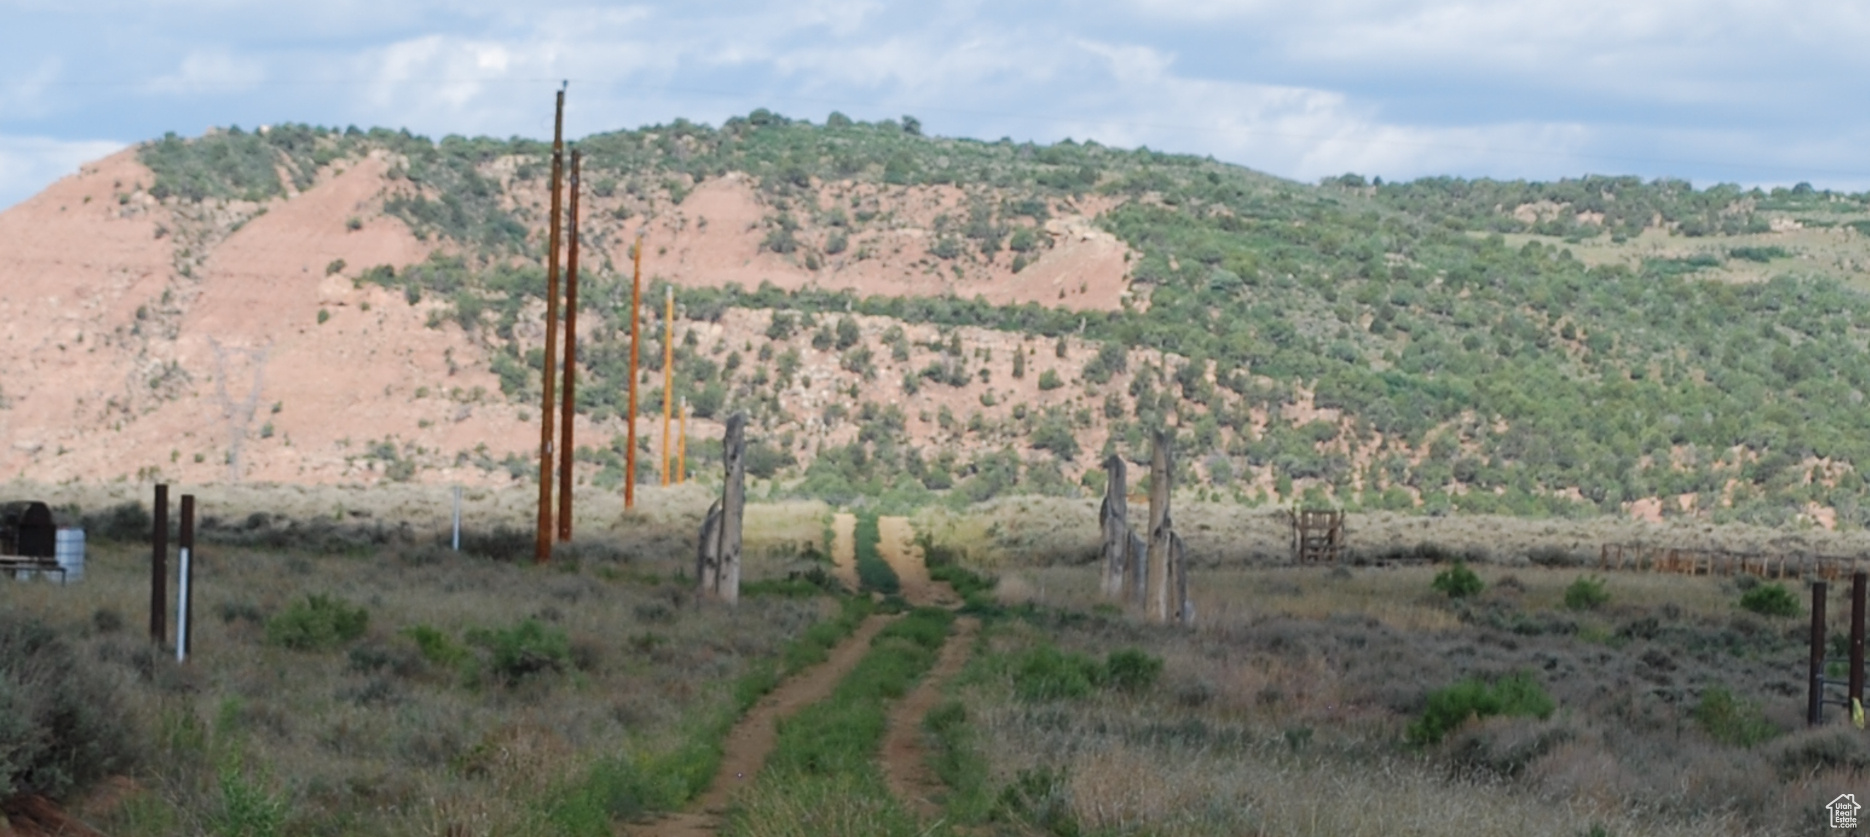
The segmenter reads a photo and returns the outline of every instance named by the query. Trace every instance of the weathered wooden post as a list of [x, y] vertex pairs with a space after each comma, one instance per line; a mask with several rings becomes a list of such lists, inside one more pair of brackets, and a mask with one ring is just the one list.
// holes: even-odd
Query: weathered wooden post
[[1849, 693], [1853, 719], [1857, 718], [1858, 702], [1862, 700], [1865, 683], [1865, 629], [1866, 583], [1870, 578], [1861, 570], [1852, 575], [1852, 606], [1850, 630]]
[[1192, 626], [1194, 619], [1194, 609], [1188, 595], [1188, 569], [1185, 543], [1179, 534], [1170, 533], [1170, 561], [1171, 573], [1174, 580], [1171, 593], [1173, 618], [1176, 623], [1186, 626]]
[[1812, 596], [1809, 656], [1808, 703], [1807, 716], [1808, 726], [1822, 724], [1822, 706], [1824, 682], [1826, 583], [1819, 580], [1812, 585]]
[[166, 629], [166, 615], [167, 609], [166, 592], [168, 537], [168, 485], [158, 483], [154, 488], [154, 518], [152, 532], [151, 592], [149, 622], [149, 634], [152, 642], [161, 643]]
[[561, 181], [563, 173], [562, 121], [565, 91], [558, 91], [550, 169], [549, 226], [547, 249], [547, 281], [542, 386], [541, 430], [537, 528], [535, 548], [535, 562], [542, 565], [549, 560], [555, 530], [552, 497], [553, 486], [555, 385], [557, 361], [557, 329], [559, 286], [559, 256], [561, 225]]
[[739, 582], [744, 504], [744, 460], [746, 413], [737, 411], [727, 420], [723, 450], [726, 478], [723, 490], [720, 531], [720, 567], [719, 592], [722, 599], [731, 605], [737, 603]]
[[731, 604], [737, 603], [740, 572], [740, 559], [744, 505], [744, 458], [746, 414], [736, 413], [727, 420], [723, 449], [726, 475], [721, 497], [711, 505], [701, 528], [697, 554], [697, 589], [703, 596], [719, 598]]
[[1099, 511], [1103, 543], [1104, 568], [1103, 591], [1107, 598], [1122, 599], [1129, 568], [1126, 562], [1130, 531], [1127, 519], [1127, 503], [1126, 466], [1120, 455], [1113, 454], [1104, 463], [1107, 474], [1106, 492]]
[[1149, 618], [1157, 622], [1169, 622], [1171, 581], [1169, 574], [1172, 531], [1170, 508], [1172, 480], [1172, 460], [1171, 439], [1166, 430], [1154, 434], [1150, 483], [1149, 528], [1147, 554], [1148, 569], [1146, 602]]
[[719, 574], [721, 500], [717, 498], [709, 507], [700, 530], [696, 569], [697, 591], [701, 596], [712, 597], [716, 591]]
[[1134, 606], [1140, 610], [1146, 606], [1146, 594], [1149, 577], [1149, 567], [1147, 559], [1147, 544], [1140, 533], [1130, 529], [1127, 536], [1126, 548], [1124, 560], [1130, 569], [1130, 598]]
[[561, 542], [569, 541], [573, 534], [573, 506], [575, 445], [574, 440], [577, 339], [579, 231], [579, 203], [581, 152], [575, 148], [571, 154], [569, 178], [569, 220], [566, 234], [568, 250], [565, 272], [565, 308], [562, 400], [559, 451], [559, 491], [557, 519], [557, 539]]

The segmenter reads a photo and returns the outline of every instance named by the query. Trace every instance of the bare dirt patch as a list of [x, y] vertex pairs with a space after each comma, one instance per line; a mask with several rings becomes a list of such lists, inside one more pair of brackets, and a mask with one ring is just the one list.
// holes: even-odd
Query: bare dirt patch
[[853, 590], [857, 590], [860, 584], [855, 565], [855, 541], [854, 534], [856, 519], [854, 515], [847, 513], [834, 514], [832, 523], [833, 535], [830, 551], [834, 566], [834, 572], [837, 578]]
[[914, 532], [906, 517], [883, 516], [878, 518], [879, 540], [879, 554], [897, 575], [904, 599], [914, 606], [951, 606], [957, 602], [946, 585], [937, 585], [932, 582], [927, 571], [920, 548], [914, 544]]

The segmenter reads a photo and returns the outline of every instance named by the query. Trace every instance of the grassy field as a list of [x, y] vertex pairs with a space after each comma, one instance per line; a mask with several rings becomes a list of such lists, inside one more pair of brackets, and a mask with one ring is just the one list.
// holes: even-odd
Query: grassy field
[[[931, 772], [949, 785], [941, 818], [918, 818], [888, 794], [870, 761], [885, 709], [929, 663], [946, 630], [946, 613], [924, 612], [888, 632], [835, 694], [782, 726], [772, 770], [735, 802], [727, 826], [742, 833], [931, 833], [1139, 835], [1584, 834], [1803, 834], [1822, 827], [1823, 803], [1860, 785], [1870, 758], [1865, 736], [1839, 722], [1811, 731], [1804, 726], [1804, 586], [1787, 583], [1794, 613], [1765, 616], [1739, 604], [1768, 581], [1588, 571], [1598, 541], [1629, 540], [1848, 554], [1856, 536], [1738, 528], [1634, 527], [1621, 523], [1354, 515], [1354, 560], [1341, 567], [1290, 567], [1280, 521], [1266, 511], [1189, 501], [1178, 518], [1195, 553], [1193, 630], [1151, 626], [1101, 599], [1082, 533], [1084, 501], [1011, 497], [964, 511], [927, 510], [913, 517], [936, 577], [955, 582], [982, 623], [969, 661], [925, 724]], [[531, 566], [523, 497], [476, 497], [467, 553], [437, 545], [437, 526], [393, 523], [445, 510], [445, 492], [407, 495], [282, 490], [204, 494], [193, 661], [180, 665], [146, 641], [147, 546], [104, 539], [118, 498], [106, 490], [45, 495], [96, 529], [83, 583], [0, 583], [0, 650], [18, 647], [24, 620], [50, 625], [73, 665], [101, 683], [91, 720], [119, 731], [103, 792], [68, 796], [76, 813], [113, 834], [605, 834], [622, 822], [681, 808], [704, 789], [731, 721], [783, 676], [812, 664], [863, 616], [865, 601], [820, 595], [787, 575], [825, 568], [828, 507], [807, 503], [750, 506], [747, 575], [755, 594], [733, 612], [697, 604], [689, 593], [690, 542], [705, 493], [647, 492], [640, 509], [591, 526], [548, 567]], [[1481, 589], [1456, 599], [1436, 588], [1454, 556], [1465, 555]], [[1849, 616], [1841, 590], [1828, 605], [1835, 633]]]
[[[1478, 565], [1483, 592], [1458, 602], [1430, 588], [1442, 565], [1387, 568], [1267, 567], [1208, 571], [1195, 579], [1198, 626], [1192, 631], [1142, 625], [1101, 601], [1096, 578], [1087, 568], [1043, 567], [1008, 571], [999, 594], [1018, 616], [991, 622], [973, 678], [957, 693], [992, 772], [988, 787], [1021, 789], [1023, 805], [1009, 805], [1006, 791], [987, 817], [1050, 833], [1210, 835], [1579, 834], [1804, 834], [1824, 826], [1824, 802], [1862, 784], [1870, 747], [1833, 706], [1827, 728], [1805, 729], [1803, 618], [1758, 616], [1737, 606], [1747, 581], [1622, 573], [1602, 579], [1609, 601], [1590, 609], [1568, 609], [1565, 592], [1582, 576], [1580, 570]], [[1051, 646], [1089, 658], [1132, 647], [1165, 661], [1160, 683], [1137, 693], [1094, 689], [1066, 698], [1033, 698], [1014, 659]], [[1556, 704], [1549, 716], [1462, 718], [1437, 742], [1411, 741], [1411, 731], [1441, 692], [1464, 679], [1493, 682], [1525, 674]], [[1848, 600], [1834, 596], [1832, 630], [1843, 631]]]
[[[202, 491], [192, 659], [184, 665], [147, 641], [148, 546], [92, 538], [84, 581], [65, 587], [39, 582], [0, 584], [0, 608], [8, 617], [50, 624], [79, 664], [94, 668], [120, 698], [134, 780], [129, 791], [105, 795], [76, 811], [112, 834], [607, 834], [609, 821], [678, 806], [710, 779], [725, 726], [780, 675], [822, 656], [827, 639], [808, 629], [837, 615], [839, 607], [825, 596], [753, 596], [733, 611], [697, 604], [691, 595], [692, 513], [681, 503], [652, 504], [563, 548], [553, 565], [531, 566], [531, 541], [475, 517], [464, 543], [496, 557], [454, 552], [437, 542], [435, 527], [400, 526], [426, 498], [321, 492], [291, 506], [296, 490], [250, 493]], [[766, 508], [751, 515], [763, 533], [749, 541], [750, 583], [820, 566], [819, 524], [811, 508]], [[334, 503], [373, 511], [367, 517], [319, 513]]]

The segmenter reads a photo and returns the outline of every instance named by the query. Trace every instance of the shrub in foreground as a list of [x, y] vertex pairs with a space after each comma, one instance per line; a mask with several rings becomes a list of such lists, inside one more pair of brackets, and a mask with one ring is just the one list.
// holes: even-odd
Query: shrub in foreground
[[1605, 588], [1605, 579], [1581, 576], [1568, 586], [1564, 594], [1564, 604], [1569, 610], [1592, 610], [1608, 602], [1609, 595]]
[[1438, 573], [1431, 582], [1432, 589], [1445, 594], [1452, 599], [1464, 598], [1480, 593], [1485, 586], [1478, 576], [1461, 561], [1456, 561], [1452, 566]]
[[363, 635], [368, 624], [368, 611], [360, 606], [354, 607], [342, 599], [318, 594], [310, 594], [305, 599], [293, 602], [286, 610], [266, 622], [266, 642], [296, 650], [319, 651], [334, 649]]
[[1556, 707], [1555, 702], [1530, 673], [1518, 672], [1490, 684], [1475, 678], [1467, 678], [1429, 695], [1427, 708], [1419, 719], [1409, 724], [1405, 738], [1413, 744], [1437, 744], [1450, 732], [1471, 718], [1485, 718], [1500, 715], [1548, 718]]
[[1776, 583], [1768, 585], [1758, 585], [1746, 591], [1740, 599], [1741, 607], [1752, 612], [1768, 616], [1793, 616], [1799, 612], [1799, 605], [1795, 596], [1781, 584]]
[[1725, 687], [1715, 686], [1705, 690], [1692, 714], [1695, 719], [1711, 737], [1728, 744], [1750, 748], [1775, 736], [1779, 731], [1765, 716], [1757, 704], [1740, 699]]
[[42, 794], [55, 800], [64, 799], [108, 775], [125, 772], [134, 760], [132, 737], [112, 683], [43, 622], [13, 614], [0, 614], [0, 799], [26, 794]]

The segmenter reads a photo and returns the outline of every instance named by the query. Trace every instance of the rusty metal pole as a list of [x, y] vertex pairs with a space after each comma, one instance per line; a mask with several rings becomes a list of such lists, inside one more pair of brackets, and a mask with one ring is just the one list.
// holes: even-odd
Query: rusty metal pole
[[542, 399], [538, 515], [534, 562], [542, 564], [549, 560], [554, 531], [552, 498], [553, 442], [553, 412], [555, 404], [555, 368], [557, 360], [556, 335], [559, 287], [559, 252], [561, 228], [560, 190], [563, 165], [562, 127], [565, 91], [561, 89], [557, 95], [550, 175], [549, 224], [547, 255], [547, 282], [545, 324], [545, 341], [542, 366]]
[[1865, 683], [1865, 623], [1866, 583], [1870, 578], [1861, 570], [1852, 575], [1852, 604], [1850, 644], [1849, 696], [1851, 700], [1862, 701]]
[[685, 465], [687, 414], [686, 396], [683, 396], [680, 402], [679, 433], [679, 440], [677, 450], [676, 484], [681, 484], [685, 482], [686, 469]]
[[673, 396], [672, 385], [673, 342], [674, 338], [673, 327], [674, 302], [672, 285], [665, 285], [665, 320], [663, 372], [665, 377], [662, 398], [663, 423], [661, 438], [661, 484], [666, 487], [671, 483], [670, 458]]
[[624, 505], [626, 510], [633, 508], [636, 471], [636, 437], [637, 395], [639, 356], [639, 337], [641, 282], [642, 236], [638, 235], [633, 251], [633, 286], [631, 299], [630, 332], [630, 353], [627, 410], [628, 419]]
[[178, 536], [178, 554], [180, 562], [180, 575], [178, 583], [181, 594], [178, 604], [178, 660], [186, 660], [193, 652], [192, 638], [194, 623], [192, 602], [194, 598], [194, 566], [197, 557], [194, 553], [194, 538], [195, 496], [187, 494], [180, 497], [180, 526]]
[[1810, 642], [1810, 668], [1808, 684], [1808, 703], [1807, 716], [1808, 726], [1822, 723], [1822, 710], [1825, 645], [1825, 612], [1827, 585], [1823, 581], [1813, 583], [1812, 592]]
[[579, 203], [581, 153], [575, 148], [571, 154], [569, 181], [569, 214], [565, 293], [565, 345], [563, 365], [564, 384], [561, 411], [562, 418], [559, 463], [559, 493], [557, 531], [558, 541], [569, 541], [572, 536], [575, 395], [575, 373], [577, 353], [576, 323], [578, 299]]
[[154, 501], [152, 536], [151, 591], [149, 622], [150, 641], [160, 643], [166, 630], [167, 603], [166, 598], [168, 537], [168, 485], [158, 483], [154, 488]]

